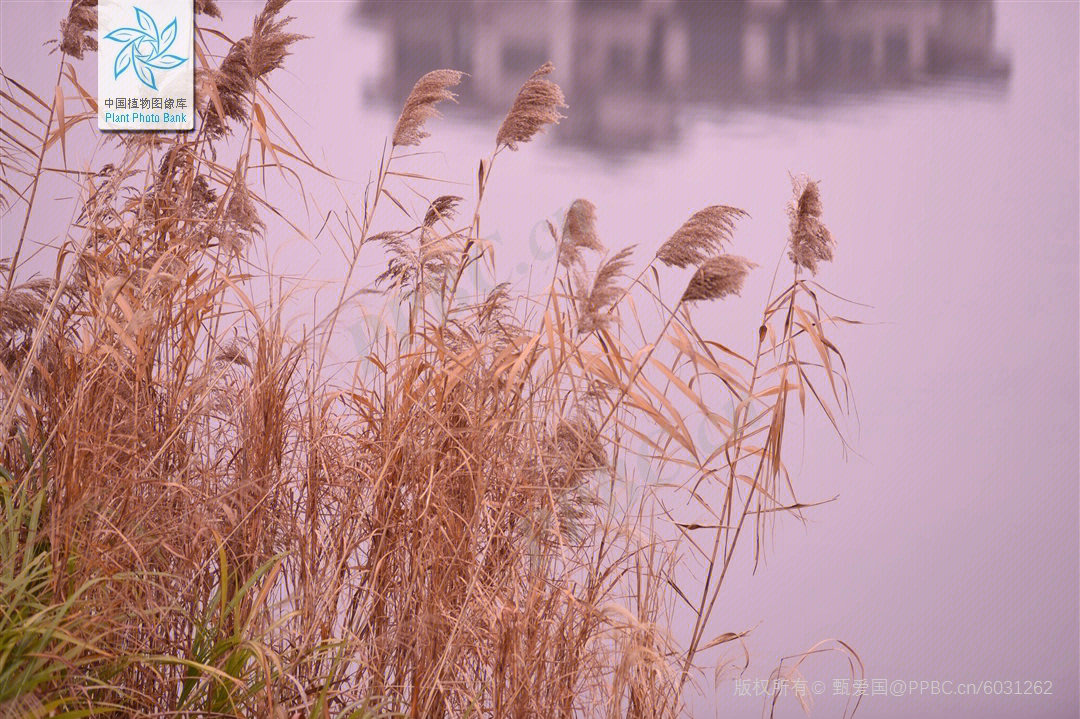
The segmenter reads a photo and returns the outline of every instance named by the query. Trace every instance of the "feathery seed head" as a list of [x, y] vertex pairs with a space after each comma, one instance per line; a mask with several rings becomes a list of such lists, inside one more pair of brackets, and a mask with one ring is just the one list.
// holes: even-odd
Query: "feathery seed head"
[[96, 51], [98, 47], [96, 36], [96, 31], [98, 26], [97, 15], [97, 0], [72, 0], [67, 16], [61, 21], [60, 28], [61, 32], [60, 47], [65, 54], [78, 59], [83, 59], [86, 50]]
[[285, 59], [289, 54], [289, 46], [306, 36], [285, 32], [284, 28], [295, 18], [291, 17], [276, 17], [290, 0], [268, 0], [262, 11], [256, 16], [247, 49], [248, 58], [248, 71], [254, 83], [270, 72], [281, 67]]
[[731, 206], [718, 205], [705, 208], [695, 213], [661, 246], [656, 255], [657, 259], [667, 265], [683, 268], [692, 265], [698, 265], [707, 259], [720, 253], [724, 248], [724, 243], [731, 241], [736, 220], [747, 215], [743, 210]]
[[224, 216], [226, 226], [241, 242], [245, 243], [265, 229], [265, 223], [259, 218], [254, 201], [241, 173], [237, 172], [234, 176], [231, 189], [231, 193]]
[[215, 359], [221, 363], [250, 367], [250, 363], [243, 343], [234, 339], [222, 343]]
[[615, 318], [608, 310], [626, 293], [617, 281], [629, 265], [634, 246], [630, 246], [620, 251], [599, 266], [591, 288], [587, 295], [579, 296], [580, 313], [579, 334], [607, 328]]
[[[98, 47], [97, 39], [98, 17], [98, 0], [71, 0], [67, 16], [61, 21], [60, 28], [61, 32], [60, 49], [66, 54], [77, 59], [83, 59], [86, 51], [96, 51]], [[194, 0], [194, 12], [221, 19], [220, 10], [214, 0]]]
[[546, 77], [555, 69], [551, 62], [546, 62], [524, 83], [502, 124], [496, 138], [496, 146], [516, 150], [519, 143], [527, 142], [546, 125], [558, 123], [564, 116], [560, 114], [559, 109], [567, 107], [564, 95], [560, 87]]
[[604, 250], [603, 244], [599, 241], [595, 226], [596, 218], [596, 209], [594, 204], [584, 199], [577, 199], [572, 204], [566, 216], [564, 223], [558, 261], [567, 268], [582, 259], [580, 249], [588, 249], [599, 252]]
[[805, 268], [816, 274], [818, 263], [832, 261], [835, 241], [827, 227], [821, 222], [822, 206], [818, 182], [803, 177], [793, 180], [794, 197], [788, 208], [790, 233], [790, 244], [789, 257], [797, 266]]
[[[50, 305], [57, 290], [57, 284], [52, 278], [37, 276], [0, 292], [0, 346], [8, 344], [18, 334], [29, 335], [42, 319], [42, 315]], [[76, 298], [76, 289], [70, 282], [60, 290], [61, 296], [57, 299], [69, 302]], [[11, 258], [0, 258], [0, 275], [5, 275], [11, 270]]]
[[719, 299], [731, 294], [738, 294], [741, 290], [747, 274], [756, 264], [743, 257], [725, 254], [705, 260], [692, 277], [682, 297], [682, 302]]
[[[207, 98], [204, 110], [206, 131], [211, 138], [220, 138], [227, 132], [227, 120], [244, 121], [248, 116], [248, 97], [262, 78], [270, 72], [281, 67], [292, 44], [306, 36], [285, 31], [285, 27], [292, 21], [292, 17], [276, 17], [289, 0], [269, 0], [254, 20], [252, 34], [235, 42], [216, 71], [200, 77], [200, 95]], [[218, 9], [212, 3], [203, 7], [210, 13]]]
[[[590, 472], [608, 466], [608, 458], [599, 439], [595, 422], [587, 417], [575, 420], [560, 420], [556, 426], [553, 441], [554, 456], [565, 463], [566, 474], [572, 477], [583, 471]], [[570, 467], [570, 461], [575, 464]]]
[[427, 73], [416, 82], [405, 103], [394, 130], [392, 144], [396, 146], [404, 146], [419, 145], [421, 141], [430, 135], [423, 128], [426, 120], [440, 116], [435, 106], [444, 100], [456, 101], [456, 96], [450, 89], [460, 83], [464, 73], [449, 69], [441, 69]]
[[216, 0], [195, 0], [194, 5], [194, 12], [197, 14], [201, 14], [216, 18], [220, 20], [222, 16], [220, 10], [216, 3]]
[[464, 198], [454, 195], [443, 195], [432, 201], [425, 215], [423, 223], [423, 227], [432, 227], [440, 220], [448, 220], [453, 217], [458, 205]]

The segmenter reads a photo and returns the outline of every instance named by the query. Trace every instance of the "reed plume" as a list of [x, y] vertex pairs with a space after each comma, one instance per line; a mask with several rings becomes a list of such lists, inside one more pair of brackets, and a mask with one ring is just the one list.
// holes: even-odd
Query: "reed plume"
[[215, 0], [195, 0], [194, 5], [194, 10], [195, 14], [202, 14], [214, 18], [221, 19], [221, 12]]
[[739, 256], [725, 254], [705, 260], [692, 277], [680, 299], [685, 302], [719, 299], [740, 292], [749, 270], [756, 266], [753, 262]]
[[588, 479], [610, 464], [604, 443], [598, 440], [595, 423], [587, 414], [573, 419], [560, 419], [543, 444], [540, 460], [534, 470], [539, 475], [542, 484], [556, 501], [545, 505], [535, 520], [544, 539], [558, 547], [560, 543], [579, 543], [588, 533], [587, 510], [596, 502], [589, 492]]
[[444, 195], [438, 197], [432, 201], [425, 215], [423, 223], [423, 227], [431, 227], [441, 220], [447, 221], [453, 218], [457, 207], [464, 198], [454, 195]]
[[790, 234], [790, 242], [789, 257], [793, 263], [816, 274], [819, 262], [827, 262], [832, 260], [835, 243], [831, 233], [821, 220], [822, 208], [819, 185], [816, 181], [803, 177], [793, 180], [794, 198], [788, 207]]
[[[42, 313], [48, 305], [54, 284], [49, 278], [38, 278], [32, 279], [3, 291], [0, 295], [0, 344], [6, 344], [19, 334], [29, 334], [41, 318]], [[5, 262], [0, 259], [0, 273], [5, 271]]]
[[380, 243], [390, 256], [386, 270], [375, 279], [376, 286], [391, 279], [394, 285], [409, 291], [420, 288], [421, 283], [432, 289], [438, 286], [458, 250], [454, 243], [454, 235], [442, 236], [428, 225], [424, 225], [416, 232], [386, 232], [373, 236], [371, 240]]
[[[11, 346], [17, 336], [21, 335], [25, 338], [35, 327], [49, 307], [58, 288], [58, 284], [53, 278], [34, 276], [23, 282], [10, 287], [0, 292], [0, 346]], [[78, 278], [71, 278], [59, 289], [60, 295], [57, 299], [57, 307], [69, 312], [73, 303], [78, 300], [83, 284]], [[0, 258], [0, 277], [10, 272], [11, 262], [9, 258]]]
[[[289, 0], [269, 0], [254, 19], [251, 34], [233, 44], [218, 69], [200, 77], [200, 94], [204, 99], [204, 128], [210, 138], [220, 138], [226, 134], [228, 120], [242, 122], [248, 120], [248, 103], [260, 80], [272, 71], [281, 67], [292, 45], [306, 36], [285, 31], [286, 26], [294, 19], [290, 17], [277, 18]], [[212, 3], [205, 6], [207, 10], [218, 10]]]
[[61, 37], [60, 42], [60, 50], [69, 56], [82, 60], [86, 51], [96, 51], [98, 47], [96, 33], [98, 25], [97, 14], [97, 0], [72, 0], [68, 13], [60, 24]]
[[582, 260], [581, 250], [586, 249], [601, 252], [605, 249], [598, 237], [595, 225], [596, 221], [596, 209], [594, 204], [584, 199], [577, 199], [572, 204], [565, 218], [559, 251], [558, 262], [568, 268]]
[[618, 284], [618, 278], [626, 273], [634, 247], [633, 245], [623, 249], [601, 264], [597, 271], [590, 290], [579, 299], [580, 318], [578, 331], [582, 334], [601, 329], [605, 329], [614, 321], [614, 317], [607, 310], [625, 294], [625, 289]]
[[546, 125], [558, 123], [564, 116], [559, 112], [559, 108], [566, 108], [565, 99], [561, 88], [547, 77], [555, 68], [550, 62], [546, 62], [530, 76], [520, 89], [516, 98], [499, 129], [496, 139], [496, 147], [505, 147], [511, 150], [516, 150], [519, 143], [527, 142]]
[[720, 253], [724, 248], [724, 244], [731, 241], [736, 220], [748, 214], [738, 208], [722, 205], [715, 205], [703, 209], [695, 213], [661, 246], [656, 255], [657, 259], [667, 265], [682, 268], [692, 265], [698, 265], [707, 259]]
[[211, 232], [218, 240], [221, 246], [236, 254], [250, 241], [261, 234], [266, 225], [259, 216], [252, 195], [243, 178], [243, 174], [238, 171], [233, 174], [229, 198], [222, 218], [214, 224]]
[[244, 342], [236, 339], [231, 339], [222, 343], [218, 352], [215, 356], [215, 360], [228, 364], [249, 367], [250, 361], [247, 356], [247, 351]]
[[436, 106], [443, 101], [456, 101], [456, 96], [450, 89], [460, 83], [464, 73], [449, 69], [441, 69], [428, 72], [416, 82], [405, 103], [394, 130], [392, 142], [393, 146], [418, 146], [422, 140], [431, 134], [422, 129], [427, 120], [440, 116]]
[[306, 36], [285, 31], [286, 26], [294, 20], [290, 15], [279, 19], [278, 15], [290, 0], [268, 0], [262, 11], [255, 18], [252, 31], [247, 47], [247, 70], [252, 86], [270, 72], [281, 67], [286, 57], [290, 54], [289, 47]]

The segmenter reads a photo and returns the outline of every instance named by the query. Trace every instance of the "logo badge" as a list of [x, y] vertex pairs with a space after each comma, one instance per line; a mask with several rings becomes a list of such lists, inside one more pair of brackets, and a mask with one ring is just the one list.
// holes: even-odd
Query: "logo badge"
[[175, 42], [177, 31], [177, 22], [175, 18], [160, 31], [153, 17], [143, 9], [135, 6], [134, 13], [139, 27], [125, 27], [116, 29], [105, 35], [105, 39], [123, 43], [122, 47], [117, 51], [113, 67], [114, 79], [118, 78], [130, 68], [134, 68], [134, 73], [142, 83], [153, 90], [157, 90], [157, 85], [153, 70], [170, 70], [187, 62], [188, 58], [166, 53]]
[[98, 123], [101, 130], [189, 130], [194, 128], [194, 23], [193, 0], [98, 0]]

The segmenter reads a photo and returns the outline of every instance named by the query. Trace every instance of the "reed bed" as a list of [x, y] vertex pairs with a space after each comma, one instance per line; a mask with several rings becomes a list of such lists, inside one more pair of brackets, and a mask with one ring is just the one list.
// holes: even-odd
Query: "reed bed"
[[[574, 198], [561, 228], [548, 224], [555, 253], [546, 288], [531, 293], [503, 284], [481, 294], [467, 288], [491, 255], [480, 231], [482, 200], [503, 155], [520, 150], [571, 111], [547, 64], [524, 81], [480, 166], [470, 200], [446, 193], [408, 204], [403, 156], [437, 132], [438, 109], [468, 77], [440, 68], [419, 79], [387, 141], [385, 153], [349, 226], [345, 274], [335, 306], [298, 329], [284, 319], [290, 297], [279, 278], [257, 268], [249, 253], [276, 232], [300, 232], [258, 188], [258, 172], [295, 178], [322, 175], [280, 119], [270, 81], [301, 39], [281, 0], [268, 0], [245, 37], [233, 43], [207, 25], [197, 29], [199, 124], [192, 134], [127, 134], [105, 139], [108, 161], [88, 170], [69, 165], [67, 138], [94, 120], [96, 102], [79, 81], [72, 59], [94, 51], [95, 3], [76, 0], [61, 29], [57, 88], [40, 94], [3, 75], [3, 212], [25, 218], [2, 243], [0, 312], [0, 715], [186, 717], [672, 717], [687, 714], [685, 696], [743, 636], [714, 611], [738, 547], [761, 553], [769, 521], [804, 511], [782, 458], [790, 412], [815, 415], [837, 427], [849, 404], [845, 365], [830, 333], [845, 322], [822, 307], [834, 298], [813, 277], [834, 251], [816, 182], [800, 179], [794, 191], [786, 259], [748, 351], [697, 331], [692, 306], [734, 302], [754, 262], [731, 253], [744, 212], [721, 204], [692, 213], [651, 258], [602, 244], [592, 202]], [[51, 274], [32, 276], [26, 268], [31, 213], [56, 211], [36, 195], [40, 178], [61, 171], [77, 183], [74, 217]], [[357, 303], [400, 307], [404, 321], [382, 324], [343, 375], [327, 356]], [[382, 255], [388, 268], [374, 283], [358, 282], [360, 259]], [[373, 230], [388, 204], [416, 219], [394, 230]], [[200, 23], [221, 16], [213, 0], [202, 0]], [[662, 319], [651, 330], [637, 312], [647, 305]]]

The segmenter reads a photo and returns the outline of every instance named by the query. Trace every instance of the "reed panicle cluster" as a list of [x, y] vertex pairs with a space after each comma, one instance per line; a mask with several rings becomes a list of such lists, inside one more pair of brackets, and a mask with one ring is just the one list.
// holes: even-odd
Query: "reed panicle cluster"
[[578, 198], [572, 203], [565, 217], [559, 249], [558, 261], [564, 268], [571, 268], [583, 261], [582, 250], [591, 250], [597, 252], [601, 252], [605, 249], [598, 237], [596, 229], [596, 209], [594, 204], [587, 200]]
[[422, 128], [429, 119], [440, 117], [436, 106], [442, 101], [456, 101], [456, 95], [449, 89], [459, 85], [465, 73], [448, 69], [441, 69], [428, 72], [416, 82], [405, 103], [394, 129], [392, 140], [393, 146], [402, 146], [419, 145], [421, 141], [430, 135]]
[[630, 246], [616, 252], [613, 256], [601, 263], [596, 272], [590, 289], [579, 297], [579, 332], [586, 333], [610, 327], [615, 319], [609, 311], [625, 293], [625, 288], [619, 285], [619, 278], [625, 275], [630, 264], [634, 247]]
[[463, 201], [462, 197], [454, 195], [444, 195], [436, 198], [431, 202], [425, 215], [423, 223], [423, 227], [432, 227], [441, 221], [446, 222], [452, 219], [459, 204]]
[[59, 45], [62, 52], [76, 59], [83, 59], [85, 52], [97, 50], [97, 0], [71, 0], [67, 14], [60, 24], [60, 31], [61, 35]]
[[[204, 131], [212, 138], [219, 138], [227, 134], [229, 121], [244, 122], [249, 119], [250, 106], [259, 82], [272, 71], [281, 67], [292, 45], [305, 37], [285, 30], [294, 18], [279, 15], [290, 0], [270, 0], [254, 17], [251, 34], [233, 44], [219, 67], [215, 71], [200, 73], [199, 94], [202, 101]], [[221, 14], [215, 4], [211, 2], [202, 5], [207, 14]]]
[[683, 268], [692, 265], [697, 265], [721, 252], [733, 236], [736, 220], [747, 215], [743, 210], [725, 205], [715, 205], [703, 209], [695, 213], [666, 241], [662, 244], [655, 257], [668, 266]]
[[558, 123], [563, 117], [559, 111], [567, 107], [561, 87], [547, 77], [554, 71], [554, 66], [548, 61], [535, 71], [523, 85], [501, 125], [496, 136], [496, 146], [516, 150], [519, 144], [528, 142], [547, 125]]
[[305, 37], [299, 34], [287, 32], [285, 28], [293, 21], [292, 17], [278, 17], [290, 0], [269, 0], [264, 7], [255, 17], [251, 34], [246, 45], [247, 63], [246, 71], [252, 86], [269, 73], [281, 67], [285, 59], [289, 54], [291, 45]]
[[220, 8], [217, 4], [217, 0], [194, 0], [194, 4], [193, 9], [195, 14], [200, 15], [205, 15], [209, 17], [220, 19], [222, 17]]
[[828, 262], [832, 260], [835, 243], [831, 233], [821, 220], [822, 206], [818, 182], [803, 177], [793, 180], [794, 197], [788, 209], [790, 224], [789, 257], [793, 263], [816, 274], [819, 262]]
[[688, 284], [682, 297], [683, 302], [719, 299], [732, 294], [738, 294], [741, 290], [746, 277], [755, 264], [742, 257], [725, 254], [705, 260], [699, 267]]
[[[0, 342], [9, 343], [17, 334], [27, 334], [32, 331], [48, 304], [54, 284], [46, 278], [31, 278], [18, 285], [5, 289], [0, 300]], [[0, 273], [7, 274], [11, 261], [3, 257], [0, 261]]]
[[[417, 144], [463, 74], [441, 69], [422, 77], [408, 98], [363, 208], [346, 207], [334, 243], [312, 232], [314, 252], [344, 251], [346, 269], [337, 303], [315, 303], [261, 263], [272, 242], [297, 231], [251, 167], [276, 154], [283, 176], [330, 182], [299, 145], [267, 147], [260, 132], [230, 138], [229, 123], [252, 121], [254, 101], [268, 109], [274, 93], [261, 91], [297, 41], [280, 0], [271, 0], [255, 15], [251, 35], [207, 54], [222, 63], [202, 76], [201, 133], [155, 134], [111, 145], [99, 168], [70, 175], [82, 183], [63, 245], [22, 255], [55, 253], [56, 271], [46, 280], [13, 255], [0, 263], [0, 537], [0, 716], [245, 717], [670, 717], [686, 715], [686, 690], [723, 662], [730, 642], [744, 634], [713, 612], [725, 577], [751, 540], [757, 557], [770, 520], [805, 511], [783, 453], [789, 396], [816, 399], [835, 427], [847, 406], [847, 378], [819, 290], [797, 272], [831, 256], [815, 184], [801, 188], [792, 217], [792, 281], [770, 298], [742, 353], [698, 326], [695, 303], [738, 295], [753, 262], [725, 253], [742, 211], [718, 204], [697, 212], [635, 272], [632, 246], [604, 254], [593, 203], [578, 198], [566, 214], [543, 291], [485, 281], [490, 244], [480, 234], [480, 201], [500, 149], [515, 149], [558, 118], [565, 101], [546, 64], [526, 81], [501, 127], [472, 197], [408, 192], [423, 185], [395, 148]], [[59, 212], [60, 201], [24, 189], [63, 164], [58, 138], [68, 137], [68, 151], [93, 145], [92, 112], [71, 113], [80, 85], [73, 67], [49, 96], [69, 98], [67, 121], [52, 128], [50, 102], [12, 80], [0, 110], [19, 142], [0, 158], [11, 210]], [[369, 284], [352, 271], [382, 257], [388, 270]], [[76, 38], [90, 22], [81, 3], [63, 27]], [[410, 218], [392, 225], [378, 203], [388, 199]], [[698, 268], [685, 289], [666, 266]], [[224, 36], [199, 29], [201, 44], [226, 43]], [[212, 1], [196, 7], [216, 16]]]

